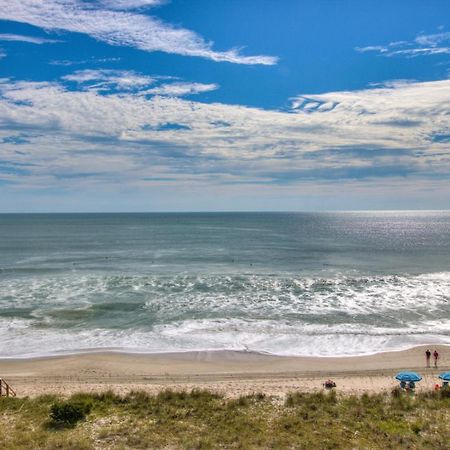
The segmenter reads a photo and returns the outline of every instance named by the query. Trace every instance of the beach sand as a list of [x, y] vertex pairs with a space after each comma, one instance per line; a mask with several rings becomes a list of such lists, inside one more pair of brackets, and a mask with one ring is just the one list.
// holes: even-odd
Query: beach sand
[[114, 352], [93, 352], [51, 357], [24, 359], [0, 359], [0, 377], [5, 379], [21, 397], [52, 393], [67, 395], [80, 391], [97, 392], [111, 389], [118, 393], [124, 393], [138, 389], [154, 393], [167, 388], [190, 390], [194, 388], [209, 389], [231, 397], [258, 392], [281, 397], [294, 390], [312, 391], [322, 389], [322, 382], [331, 377], [337, 384], [337, 391], [344, 393], [380, 392], [390, 390], [398, 384], [392, 377], [400, 370], [416, 370], [423, 376], [422, 382], [418, 383], [418, 390], [432, 389], [438, 381], [437, 375], [445, 370], [450, 370], [450, 346], [434, 345], [429, 347], [433, 352], [436, 348], [440, 354], [439, 369], [425, 369], [425, 346], [416, 347], [408, 350], [353, 357], [286, 357], [266, 355], [251, 352], [221, 351], [154, 354], [149, 355]]

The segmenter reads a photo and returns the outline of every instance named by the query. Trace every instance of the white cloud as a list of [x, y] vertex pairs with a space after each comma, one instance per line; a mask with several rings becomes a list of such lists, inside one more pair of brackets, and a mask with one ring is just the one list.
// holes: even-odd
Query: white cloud
[[356, 47], [355, 50], [361, 53], [370, 52], [375, 51], [373, 52], [377, 52], [384, 53], [388, 51], [388, 48], [386, 47], [380, 46], [378, 45], [376, 46]]
[[355, 50], [361, 53], [372, 52], [378, 53], [384, 56], [390, 57], [395, 56], [404, 56], [410, 58], [420, 56], [426, 56], [442, 54], [450, 54], [450, 46], [445, 44], [447, 41], [450, 42], [450, 32], [444, 32], [440, 33], [427, 35], [423, 34], [419, 35], [412, 41], [398, 41], [392, 42], [384, 46], [380, 45], [374, 45], [363, 47], [356, 47]]
[[0, 0], [0, 19], [26, 23], [48, 30], [62, 30], [87, 34], [96, 39], [112, 45], [133, 47], [146, 51], [159, 51], [189, 56], [203, 57], [215, 61], [224, 61], [240, 64], [256, 64], [271, 65], [276, 64], [277, 58], [270, 56], [245, 56], [240, 54], [238, 50], [218, 51], [213, 50], [211, 42], [204, 41], [201, 36], [187, 29], [177, 28], [154, 17], [133, 12], [111, 10], [103, 8], [99, 5], [75, 0]]
[[0, 138], [4, 143], [0, 148], [0, 158], [25, 172], [0, 174], [0, 178], [19, 189], [58, 188], [99, 188], [103, 189], [144, 188], [151, 186], [210, 186], [244, 184], [267, 186], [327, 183], [337, 179], [388, 180], [414, 179], [422, 182], [443, 179], [447, 185], [450, 171], [450, 156], [446, 140], [450, 135], [450, 80], [422, 83], [400, 81], [382, 87], [350, 92], [335, 92], [310, 96], [299, 96], [292, 100], [293, 110], [284, 112], [217, 103], [209, 104], [172, 97], [144, 97], [141, 90], [100, 95], [94, 90], [78, 91], [68, 90], [62, 83], [37, 83], [2, 80], [0, 84]]
[[60, 40], [56, 40], [43, 38], [41, 37], [29, 36], [13, 34], [0, 34], [0, 41], [15, 41], [31, 43], [41, 45], [41, 44], [50, 43], [57, 43], [61, 42]]
[[441, 54], [450, 54], [450, 47], [422, 47], [424, 48], [419, 48], [399, 50], [390, 52], [387, 56], [391, 56], [402, 55], [412, 57], [421, 56], [425, 56]]
[[141, 8], [148, 7], [152, 7], [159, 6], [167, 2], [164, 0], [100, 0], [99, 3], [105, 7], [109, 9], [122, 10], [128, 10]]
[[5, 56], [6, 58], [6, 54], [3, 50], [3, 49], [0, 48], [0, 59], [4, 58]]
[[154, 88], [147, 90], [145, 93], [149, 94], [167, 96], [173, 96], [175, 97], [180, 96], [197, 94], [214, 90], [218, 89], [219, 85], [215, 84], [191, 83], [187, 82], [178, 82], [172, 83], [162, 84]]
[[442, 33], [441, 33], [426, 35], [423, 34], [418, 36], [415, 40], [418, 44], [425, 46], [432, 46], [432, 47], [436, 46], [441, 43], [446, 41], [450, 41], [450, 32], [444, 32]]
[[[162, 83], [160, 81], [175, 79], [171, 77], [157, 76], [153, 77], [139, 74], [133, 71], [105, 69], [86, 69], [76, 71], [68, 75], [62, 77], [62, 80], [78, 84], [82, 90], [87, 90], [101, 92], [115, 91], [122, 92], [133, 91], [142, 95], [152, 96], [155, 95], [176, 97], [197, 94], [214, 90], [220, 87], [216, 84], [209, 84], [179, 81], [168, 83]], [[148, 87], [156, 83], [160, 83], [158, 86], [150, 88]]]
[[113, 88], [125, 90], [134, 89], [141, 89], [154, 83], [155, 79], [151, 77], [140, 75], [133, 71], [102, 69], [87, 69], [74, 72], [74, 73], [63, 77], [64, 80], [68, 81], [72, 81], [82, 85], [89, 89], [102, 90]]
[[93, 63], [98, 64], [108, 63], [121, 61], [121, 58], [117, 57], [111, 58], [97, 58], [91, 57], [91, 58], [83, 60], [53, 60], [49, 62], [50, 65], [61, 66], [69, 67], [70, 66], [78, 65], [93, 64]]

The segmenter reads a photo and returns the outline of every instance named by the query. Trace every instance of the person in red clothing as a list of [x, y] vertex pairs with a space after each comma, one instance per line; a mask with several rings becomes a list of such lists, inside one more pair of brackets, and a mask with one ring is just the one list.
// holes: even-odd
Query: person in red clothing
[[426, 357], [426, 367], [429, 368], [430, 366], [431, 351], [428, 348], [425, 353]]
[[433, 354], [434, 358], [434, 367], [437, 368], [438, 366], [439, 353], [438, 353], [436, 349]]

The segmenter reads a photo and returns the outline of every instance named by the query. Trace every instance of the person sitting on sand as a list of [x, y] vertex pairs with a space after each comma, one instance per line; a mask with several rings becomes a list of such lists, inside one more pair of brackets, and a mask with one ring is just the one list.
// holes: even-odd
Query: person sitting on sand
[[331, 389], [336, 387], [336, 383], [333, 381], [329, 379], [328, 380], [324, 382], [323, 386], [327, 389]]
[[434, 358], [434, 367], [437, 368], [438, 366], [439, 353], [438, 353], [436, 349], [433, 354]]

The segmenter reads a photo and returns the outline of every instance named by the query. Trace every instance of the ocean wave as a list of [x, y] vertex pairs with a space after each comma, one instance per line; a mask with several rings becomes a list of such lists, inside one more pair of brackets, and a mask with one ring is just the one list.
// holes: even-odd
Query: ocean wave
[[32, 328], [27, 320], [4, 320], [0, 321], [0, 339], [3, 344], [2, 357], [24, 357], [97, 350], [115, 350], [146, 353], [177, 352], [199, 350], [242, 350], [289, 356], [351, 356], [374, 353], [391, 350], [398, 350], [422, 344], [450, 344], [450, 321], [438, 321], [412, 325], [401, 329], [389, 329], [381, 327], [329, 326], [273, 321], [259, 321], [228, 319], [214, 320], [191, 320], [156, 326], [151, 331], [135, 330], [94, 329], [64, 330]]
[[352, 354], [368, 353], [434, 341], [450, 343], [450, 271], [418, 275], [361, 276], [336, 275], [329, 278], [247, 274], [225, 275], [116, 275], [112, 274], [82, 275], [75, 273], [55, 276], [46, 274], [24, 278], [7, 278], [0, 280], [0, 339], [2, 356], [21, 355], [25, 348], [28, 353], [39, 354], [42, 348], [48, 348], [50, 352], [97, 348], [114, 348], [147, 352], [213, 349], [248, 349], [278, 354], [308, 354], [329, 355], [333, 353]]
[[[5, 279], [0, 281], [0, 315], [9, 309], [32, 308], [36, 315], [43, 315], [54, 309], [76, 309], [93, 308], [106, 313], [130, 304], [129, 311], [148, 316], [149, 320], [159, 322], [178, 320], [193, 317], [233, 317], [277, 319], [289, 318], [327, 320], [327, 316], [373, 320], [378, 317], [382, 320], [412, 320], [445, 317], [449, 314], [450, 292], [450, 272], [421, 275], [399, 275], [363, 277], [336, 276], [327, 278], [246, 274], [232, 275], [144, 275], [134, 276], [106, 274], [90, 275], [81, 275], [76, 272], [72, 274]], [[101, 321], [101, 314], [96, 318]]]

